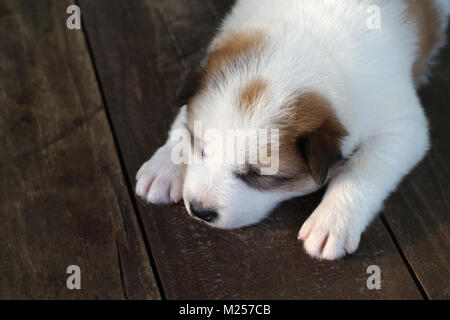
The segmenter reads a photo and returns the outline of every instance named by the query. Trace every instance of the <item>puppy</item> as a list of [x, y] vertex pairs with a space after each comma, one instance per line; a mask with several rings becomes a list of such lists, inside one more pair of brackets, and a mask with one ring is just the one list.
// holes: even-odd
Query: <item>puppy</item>
[[[299, 236], [307, 253], [316, 258], [332, 260], [354, 252], [358, 246], [361, 234], [380, 209], [385, 198], [394, 190], [401, 180], [424, 156], [429, 147], [427, 121], [416, 93], [417, 87], [427, 82], [428, 68], [444, 43], [450, 7], [449, 0], [239, 0], [225, 19], [202, 64], [192, 75], [178, 99], [179, 113], [172, 127], [169, 139], [137, 173], [136, 194], [154, 205], [184, 200], [188, 213], [214, 227], [228, 229], [254, 224], [268, 215], [280, 202], [313, 192], [327, 184], [327, 190], [320, 204], [300, 229]], [[236, 131], [266, 131], [266, 139], [253, 135], [237, 150], [230, 142]], [[242, 158], [241, 162], [220, 161], [224, 154]], [[212, 131], [221, 134], [221, 139], [205, 133]], [[261, 154], [271, 161], [263, 161]]]

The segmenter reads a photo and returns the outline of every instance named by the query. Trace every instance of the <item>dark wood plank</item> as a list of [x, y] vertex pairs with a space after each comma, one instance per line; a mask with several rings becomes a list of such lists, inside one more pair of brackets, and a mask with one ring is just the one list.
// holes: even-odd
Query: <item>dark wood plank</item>
[[[140, 206], [140, 213], [143, 219], [166, 296], [171, 299], [224, 298], [301, 298], [383, 299], [421, 298], [419, 293], [382, 223], [378, 219], [364, 236], [358, 253], [339, 262], [319, 262], [311, 259], [303, 252], [301, 244], [295, 238], [302, 223], [318, 203], [322, 195], [317, 194], [284, 204], [265, 222], [253, 227], [232, 231], [215, 230], [195, 221], [187, 216], [184, 208], [180, 206]], [[181, 75], [185, 70], [186, 61], [180, 59], [180, 52], [184, 53], [183, 47], [191, 42], [203, 47], [204, 39], [195, 39], [210, 32], [191, 32], [196, 26], [196, 20], [212, 21], [204, 17], [205, 11], [201, 2], [195, 2], [183, 19], [173, 27], [170, 8], [161, 9], [158, 1], [98, 1], [80, 0], [81, 5], [108, 106], [130, 179], [133, 179], [138, 167], [166, 140], [166, 132], [176, 111], [167, 107], [172, 99]], [[368, 290], [366, 286], [366, 266], [379, 265], [382, 271], [382, 290]], [[180, 41], [169, 35], [178, 33], [184, 27], [186, 40]], [[171, 6], [186, 6], [185, 0], [172, 0]], [[208, 27], [212, 30], [217, 27], [218, 18]], [[232, 1], [222, 1], [224, 8]]]
[[425, 110], [430, 120], [432, 147], [427, 157], [420, 165], [404, 182], [399, 189], [387, 202], [384, 214], [406, 256], [428, 296], [433, 299], [450, 299], [450, 225], [449, 221], [450, 203], [450, 90], [450, 46], [447, 46], [443, 52], [439, 63], [434, 69], [430, 84], [423, 89], [420, 93]]
[[223, 18], [225, 14], [229, 12], [234, 4], [237, 0], [227, 0], [223, 1], [209, 0], [204, 0], [206, 5], [210, 8], [215, 18], [219, 20]]
[[[215, 31], [211, 26], [216, 24], [213, 8], [205, 5], [205, 0], [191, 0], [187, 1], [171, 0], [164, 1], [159, 1], [155, 7], [161, 14], [162, 18], [165, 23], [167, 33], [174, 41], [180, 54], [184, 57], [196, 52], [200, 48], [207, 46]], [[195, 22], [195, 27], [189, 30], [190, 35], [186, 37], [186, 22], [194, 16], [197, 18]]]
[[[159, 299], [159, 295], [142, 237], [123, 177], [85, 41], [83, 31], [69, 31], [66, 27], [66, 8], [73, 1], [29, 1], [3, 0], [0, 5], [0, 138], [2, 145], [0, 152], [0, 211], [1, 218], [0, 247], [0, 299]], [[81, 290], [68, 290], [66, 286], [66, 268], [73, 264], [81, 267]]]

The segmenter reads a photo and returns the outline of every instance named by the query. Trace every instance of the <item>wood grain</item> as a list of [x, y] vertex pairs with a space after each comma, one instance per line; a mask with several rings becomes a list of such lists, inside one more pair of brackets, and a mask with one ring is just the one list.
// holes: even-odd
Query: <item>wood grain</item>
[[429, 298], [434, 299], [450, 299], [450, 222], [449, 218], [450, 208], [450, 94], [450, 46], [447, 46], [442, 53], [438, 63], [432, 73], [431, 82], [421, 90], [420, 94], [424, 108], [429, 118], [432, 144], [430, 152], [425, 159], [402, 184], [397, 192], [393, 194], [386, 204], [384, 215], [392, 229], [397, 240]]
[[[302, 223], [318, 204], [322, 194], [317, 194], [286, 203], [274, 212], [269, 219], [256, 226], [235, 231], [216, 230], [190, 219], [182, 206], [138, 206], [140, 211], [166, 296], [170, 299], [220, 299], [224, 298], [267, 299], [421, 299], [420, 294], [382, 223], [378, 219], [365, 234], [357, 254], [337, 262], [317, 262], [306, 255], [296, 237]], [[160, 1], [132, 1], [80, 0], [91, 45], [110, 114], [130, 180], [134, 178], [137, 169], [166, 140], [166, 133], [176, 111], [167, 107], [174, 96], [178, 82], [190, 61], [197, 56], [195, 49], [200, 50], [218, 24], [220, 11], [230, 6], [231, 1], [194, 1], [172, 0], [162, 5]], [[368, 290], [366, 268], [372, 264], [379, 265], [382, 271], [382, 290]], [[196, 30], [197, 21], [201, 21], [201, 27], [208, 30]], [[189, 11], [181, 10], [189, 4]], [[214, 19], [204, 16], [212, 14]]]
[[[83, 32], [66, 28], [66, 8], [72, 1], [29, 1], [3, 0], [0, 5], [0, 139], [2, 143], [0, 150], [0, 209], [1, 222], [0, 243], [0, 299], [158, 299], [160, 295], [156, 286], [149, 260], [124, 180], [88, 52]], [[81, 267], [81, 290], [68, 290], [66, 286], [66, 268], [73, 264]]]

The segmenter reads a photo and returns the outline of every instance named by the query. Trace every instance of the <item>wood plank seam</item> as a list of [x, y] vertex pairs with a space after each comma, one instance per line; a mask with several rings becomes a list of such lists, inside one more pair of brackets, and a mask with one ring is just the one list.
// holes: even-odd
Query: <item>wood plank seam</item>
[[425, 290], [424, 287], [415, 272], [414, 269], [404, 253], [399, 242], [396, 237], [391, 227], [385, 218], [383, 213], [380, 214], [380, 219], [388, 232], [391, 238], [393, 243], [397, 250], [411, 277], [418, 289], [424, 300], [430, 300], [430, 299]]
[[122, 291], [124, 296], [127, 301], [128, 299], [128, 295], [126, 281], [125, 281], [123, 268], [121, 255], [120, 250], [119, 243], [116, 236], [116, 245], [118, 264], [119, 264], [120, 278], [122, 286]]
[[[1, 207], [4, 214], [1, 236], [0, 283], [0, 297], [11, 299], [161, 299], [148, 258], [143, 237], [135, 218], [116, 152], [83, 34], [66, 28], [66, 8], [72, 3], [68, 0], [49, 1], [39, 5], [34, 2], [20, 2], [6, 0], [0, 9], [3, 18], [0, 24], [0, 32], [5, 35], [0, 42], [2, 62], [0, 72], [5, 75], [0, 82], [0, 103], [5, 109], [2, 114], [0, 135], [5, 144], [0, 156], [0, 175], [4, 183], [0, 189]], [[66, 285], [68, 265], [76, 265], [81, 273], [81, 287], [73, 288]], [[11, 34], [10, 30], [18, 30], [19, 34]], [[117, 255], [117, 246], [120, 251], [120, 262]]]
[[[134, 214], [139, 227], [140, 232], [141, 232], [148, 257], [155, 279], [160, 295], [162, 300], [166, 300], [161, 280], [153, 257], [151, 248], [146, 231], [138, 211], [136, 200], [134, 196], [134, 190], [126, 173], [123, 157], [118, 143], [117, 136], [112, 123], [102, 85], [99, 76], [97, 67], [89, 39], [89, 35], [85, 26], [83, 16], [81, 18], [82, 30], [94, 73], [101, 97], [109, 128], [111, 132], [119, 161], [122, 174], [128, 191], [128, 195], [132, 205]], [[119, 248], [117, 247], [119, 261], [119, 265], [122, 279], [123, 279], [123, 269], [121, 265], [120, 254]], [[81, 7], [77, 0], [75, 2], [81, 9]], [[124, 293], [126, 293], [126, 286], [124, 289]], [[124, 281], [122, 285], [126, 285]], [[121, 209], [122, 216], [123, 218], [123, 213]]]

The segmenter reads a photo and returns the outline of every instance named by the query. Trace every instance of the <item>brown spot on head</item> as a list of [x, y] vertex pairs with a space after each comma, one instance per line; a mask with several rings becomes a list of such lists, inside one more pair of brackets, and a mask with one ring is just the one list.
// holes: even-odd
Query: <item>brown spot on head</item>
[[261, 47], [264, 43], [265, 35], [261, 30], [252, 30], [250, 31], [244, 31], [225, 34], [216, 39], [211, 46], [209, 51], [204, 70], [206, 78], [210, 78], [219, 70], [226, 65], [231, 63], [240, 57], [250, 53], [256, 49]]
[[257, 78], [247, 84], [242, 90], [240, 94], [239, 101], [239, 105], [242, 110], [247, 111], [251, 109], [262, 97], [267, 87], [267, 82], [261, 78]]
[[419, 40], [419, 50], [413, 68], [413, 73], [414, 81], [418, 84], [419, 79], [427, 74], [428, 70], [428, 66], [427, 61], [432, 53], [436, 48], [436, 46], [444, 39], [444, 33], [441, 27], [441, 22], [443, 18], [439, 12], [434, 1], [422, 0], [404, 0], [407, 6], [408, 19], [412, 20], [417, 26]]
[[[216, 38], [208, 50], [208, 54], [205, 62], [202, 67], [195, 71], [190, 73], [177, 99], [176, 105], [181, 106], [185, 104], [189, 106], [191, 101], [204, 89], [216, 80], [224, 80], [216, 76], [226, 67], [239, 69], [246, 66], [246, 62], [251, 61], [244, 59], [252, 56], [256, 52], [263, 47], [266, 36], [261, 30], [247, 30], [243, 31], [223, 34]], [[257, 99], [259, 94], [263, 91], [263, 81], [257, 80], [243, 93], [243, 103], [250, 104], [253, 99]], [[192, 112], [192, 108], [188, 108], [188, 117], [190, 117]]]

